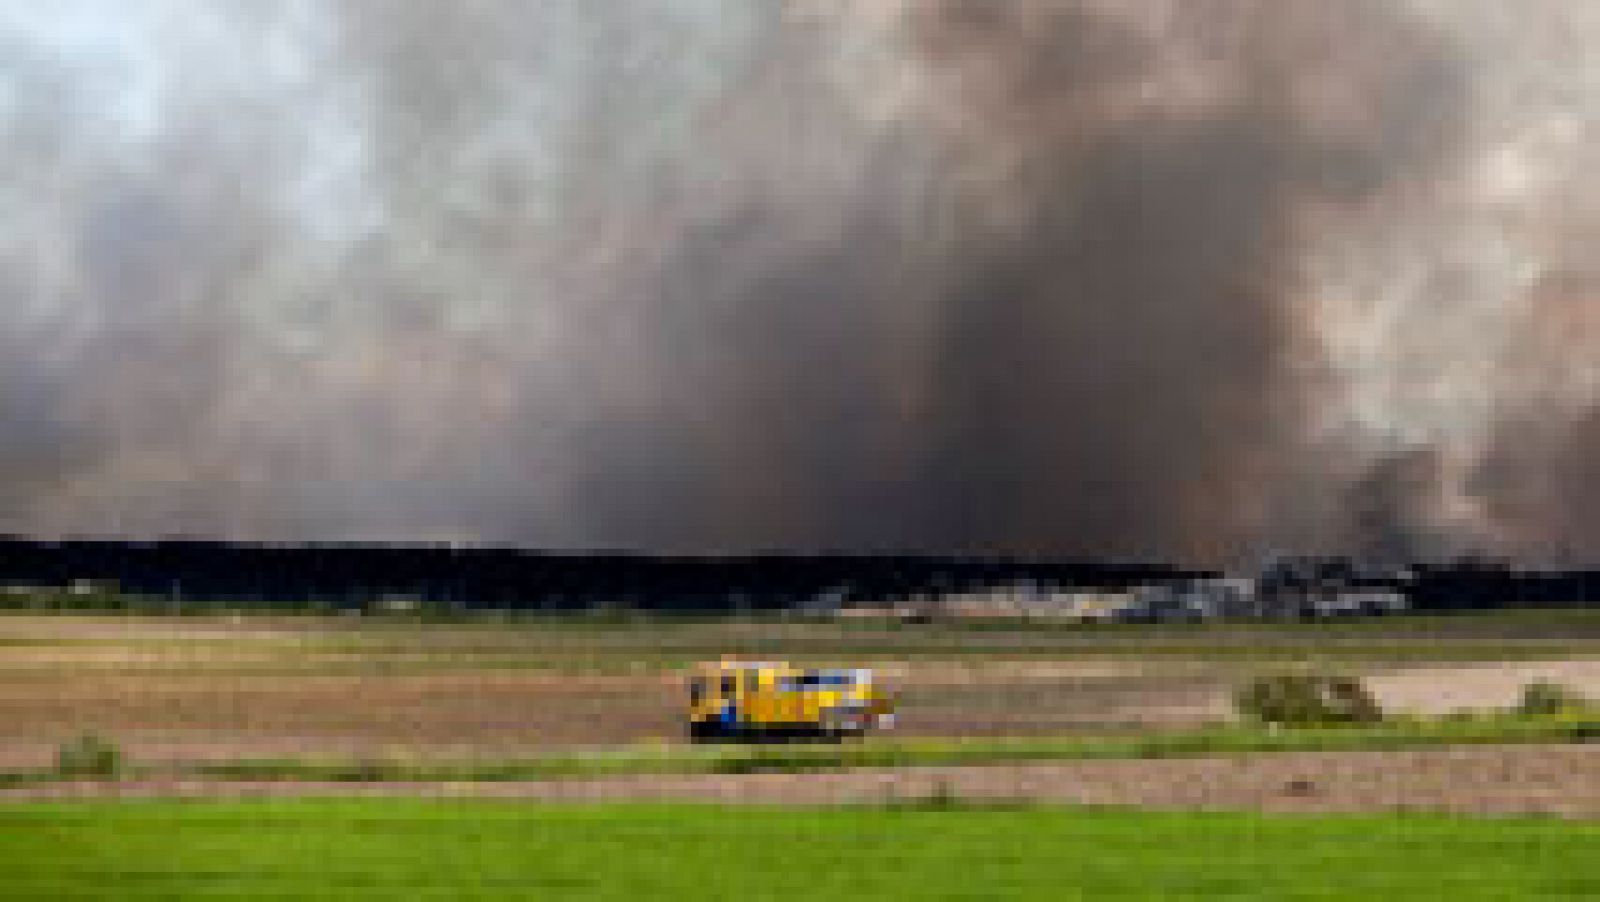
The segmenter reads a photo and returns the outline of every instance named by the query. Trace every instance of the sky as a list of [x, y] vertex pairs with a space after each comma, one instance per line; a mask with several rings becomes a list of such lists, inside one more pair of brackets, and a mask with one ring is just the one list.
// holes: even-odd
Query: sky
[[620, 0], [288, 0], [0, 1], [0, 532], [46, 536], [197, 536], [270, 541], [444, 541], [657, 551], [902, 550], [1128, 557], [1212, 564], [1287, 548], [1405, 559], [1481, 548], [1540, 560], [1600, 557], [1600, 269], [1589, 251], [1600, 231], [1600, 54], [1600, 8], [1583, 0]]

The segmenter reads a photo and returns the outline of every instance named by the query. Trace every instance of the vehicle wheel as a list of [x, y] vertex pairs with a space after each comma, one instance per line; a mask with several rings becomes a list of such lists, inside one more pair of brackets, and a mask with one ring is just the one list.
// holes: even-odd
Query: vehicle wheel
[[705, 743], [718, 741], [723, 738], [723, 732], [720, 724], [712, 722], [695, 722], [690, 724], [688, 732], [690, 741], [694, 743]]
[[825, 719], [820, 726], [820, 734], [822, 739], [831, 744], [838, 744], [845, 738], [853, 733], [855, 729], [854, 725], [842, 717], [833, 716]]

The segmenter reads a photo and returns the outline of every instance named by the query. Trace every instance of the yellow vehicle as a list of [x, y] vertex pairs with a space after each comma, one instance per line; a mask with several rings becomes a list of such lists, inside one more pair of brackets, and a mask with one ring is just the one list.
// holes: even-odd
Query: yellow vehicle
[[689, 678], [688, 730], [691, 740], [746, 739], [758, 740], [803, 737], [841, 738], [861, 734], [872, 727], [887, 727], [893, 723], [892, 702], [874, 682], [870, 669], [800, 669], [784, 663], [724, 661], [699, 665]]

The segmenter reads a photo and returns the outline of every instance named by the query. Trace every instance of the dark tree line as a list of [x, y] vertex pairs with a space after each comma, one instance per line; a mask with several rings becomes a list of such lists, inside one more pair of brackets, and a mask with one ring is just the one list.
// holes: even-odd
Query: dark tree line
[[1130, 564], [907, 555], [795, 554], [675, 557], [613, 552], [561, 553], [502, 548], [458, 548], [435, 546], [251, 545], [198, 541], [121, 542], [101, 541], [52, 542], [0, 538], [0, 584], [62, 586], [84, 580], [110, 584], [127, 594], [207, 600], [357, 606], [385, 597], [401, 596], [467, 608], [583, 610], [607, 605], [653, 611], [779, 610], [822, 600], [889, 600], [1029, 582], [1045, 588], [1117, 588], [1189, 575], [1170, 568]]
[[[1123, 589], [1145, 584], [1219, 575], [1150, 564], [920, 555], [810, 554], [674, 557], [617, 552], [563, 553], [492, 547], [311, 545], [258, 545], [200, 541], [49, 541], [0, 537], [0, 585], [68, 586], [81, 581], [100, 583], [130, 595], [204, 601], [356, 607], [393, 596], [469, 609], [577, 611], [605, 607], [665, 612], [775, 611], [825, 601], [890, 601], [1028, 583], [1043, 589]], [[1467, 610], [1519, 606], [1580, 605], [1600, 598], [1600, 571], [1527, 571], [1493, 559], [1467, 558], [1413, 568], [1407, 578], [1393, 582], [1421, 610]], [[1325, 558], [1309, 576], [1323, 582], [1361, 583], [1347, 562]]]

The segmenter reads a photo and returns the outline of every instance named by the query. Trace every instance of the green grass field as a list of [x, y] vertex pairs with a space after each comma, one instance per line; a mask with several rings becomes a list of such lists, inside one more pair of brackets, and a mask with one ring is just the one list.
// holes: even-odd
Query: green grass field
[[383, 799], [226, 802], [67, 802], [0, 807], [0, 894], [8, 899], [299, 898], [383, 899], [444, 898], [841, 898], [1188, 898], [1509, 899], [1594, 898], [1600, 891], [1600, 824], [1527, 819], [1495, 820], [1413, 815], [1298, 817], [1224, 813], [1151, 813], [1098, 809], [986, 808], [926, 804], [901, 808], [785, 809], [696, 806], [555, 806], [512, 803]]
[[[1326, 751], [1363, 751], [1485, 744], [1587, 742], [1600, 733], [1600, 721], [1583, 711], [1580, 716], [1537, 718], [1502, 717], [1474, 721], [1418, 723], [1401, 722], [1361, 727], [1315, 727], [1274, 729], [1244, 725], [1128, 738], [1071, 737], [873, 740], [843, 745], [738, 745], [715, 747], [650, 746], [561, 754], [519, 760], [463, 762], [429, 762], [381, 759], [320, 761], [287, 759], [242, 761], [169, 770], [187, 778], [318, 780], [345, 782], [412, 781], [464, 782], [586, 778], [639, 774], [725, 774], [823, 771], [849, 768], [982, 765], [1050, 761], [1173, 758], [1265, 752]], [[0, 773], [0, 786], [55, 778], [51, 772]]]

